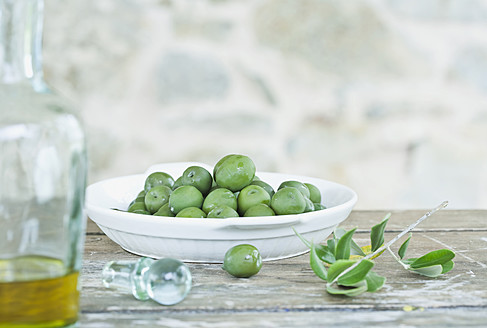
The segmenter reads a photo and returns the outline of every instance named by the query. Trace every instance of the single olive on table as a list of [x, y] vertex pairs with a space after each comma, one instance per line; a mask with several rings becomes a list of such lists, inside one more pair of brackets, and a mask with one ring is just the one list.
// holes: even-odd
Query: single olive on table
[[129, 205], [127, 212], [157, 216], [183, 218], [220, 219], [238, 217], [250, 217], [284, 215], [298, 214], [325, 209], [322, 203], [322, 194], [316, 186], [308, 182], [290, 180], [282, 182], [276, 190], [267, 182], [256, 176], [256, 167], [254, 163], [248, 156], [237, 154], [229, 154], [222, 158], [215, 164], [212, 173], [200, 166], [190, 166], [176, 179], [166, 172], [154, 172], [147, 176], [143, 188]]
[[262, 266], [262, 259], [260, 253], [256, 247], [252, 245], [248, 244], [241, 244], [233, 247], [228, 250], [225, 255], [223, 264], [222, 268], [230, 274], [238, 278], [248, 278], [258, 273]]

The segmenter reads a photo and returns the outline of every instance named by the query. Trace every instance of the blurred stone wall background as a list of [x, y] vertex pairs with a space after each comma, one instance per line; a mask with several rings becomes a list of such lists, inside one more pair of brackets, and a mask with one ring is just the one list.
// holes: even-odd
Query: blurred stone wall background
[[88, 133], [91, 165], [89, 182], [144, 171], [150, 164], [172, 161], [200, 161], [212, 165], [227, 153], [249, 154], [261, 171], [275, 171], [315, 176], [345, 184], [356, 190], [360, 196], [356, 209], [383, 208], [431, 208], [447, 198], [451, 208], [487, 208], [487, 0], [255, 0], [251, 1], [223, 0], [86, 0], [82, 1], [46, 0], [44, 44], [44, 64], [46, 80], [59, 91], [77, 102]]

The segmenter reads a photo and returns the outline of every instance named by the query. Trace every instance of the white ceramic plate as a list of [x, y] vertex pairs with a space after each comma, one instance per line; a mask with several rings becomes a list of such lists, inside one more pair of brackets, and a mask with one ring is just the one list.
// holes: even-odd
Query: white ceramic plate
[[131, 213], [113, 210], [113, 208], [125, 209], [143, 188], [146, 177], [152, 172], [161, 171], [171, 174], [175, 179], [181, 175], [186, 168], [192, 165], [199, 165], [212, 172], [212, 167], [201, 163], [184, 162], [153, 165], [143, 174], [125, 176], [101, 181], [88, 186], [86, 197], [86, 208], [88, 216], [94, 221], [109, 238], [131, 253], [154, 258], [170, 257], [189, 262], [221, 263], [227, 250], [236, 244], [249, 243], [258, 248], [264, 261], [286, 258], [304, 253], [308, 250], [294, 233], [292, 226], [306, 238], [315, 242], [321, 241], [328, 237], [337, 225], [347, 218], [357, 200], [357, 195], [352, 189], [336, 183], [320, 179], [302, 176], [262, 172], [256, 174], [260, 179], [267, 182], [276, 190], [280, 183], [287, 180], [294, 180], [311, 183], [318, 187], [322, 194], [323, 203], [328, 209], [303, 214], [266, 217], [250, 217], [219, 219], [172, 218]]

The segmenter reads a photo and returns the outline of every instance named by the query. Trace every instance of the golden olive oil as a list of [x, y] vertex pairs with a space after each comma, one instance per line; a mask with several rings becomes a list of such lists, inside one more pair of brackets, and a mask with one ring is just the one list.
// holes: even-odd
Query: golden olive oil
[[0, 260], [0, 328], [13, 327], [17, 328], [24, 327], [61, 327], [73, 324], [77, 321], [79, 308], [79, 301], [78, 272], [66, 272], [61, 261], [44, 257], [32, 256], [8, 260]]

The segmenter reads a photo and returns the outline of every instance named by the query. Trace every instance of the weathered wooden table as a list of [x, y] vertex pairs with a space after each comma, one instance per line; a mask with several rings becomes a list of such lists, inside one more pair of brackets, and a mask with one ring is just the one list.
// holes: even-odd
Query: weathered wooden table
[[[248, 279], [239, 279], [232, 277], [215, 264], [188, 264], [193, 274], [193, 287], [187, 298], [175, 306], [162, 306], [152, 301], [142, 302], [123, 292], [104, 288], [101, 282], [101, 272], [105, 263], [110, 260], [135, 259], [139, 258], [123, 250], [103, 234], [93, 222], [89, 221], [87, 232], [82, 275], [81, 314], [81, 327], [324, 327], [330, 325], [348, 327], [420, 327], [487, 327], [487, 210], [441, 210], [415, 228], [408, 252], [408, 257], [418, 256], [435, 249], [450, 248], [456, 253], [454, 269], [445, 275], [435, 279], [416, 275], [406, 271], [386, 252], [376, 261], [375, 272], [388, 278], [384, 288], [375, 293], [367, 293], [354, 298], [332, 296], [326, 293], [323, 282], [310, 270], [308, 254], [280, 261], [265, 262], [259, 274]], [[346, 229], [358, 227], [354, 238], [359, 244], [366, 245], [369, 238], [369, 228], [380, 221], [388, 211], [354, 211], [341, 226]], [[427, 211], [392, 211], [385, 237], [387, 242], [405, 227], [423, 215]], [[392, 249], [397, 250], [399, 244], [393, 244]]]

